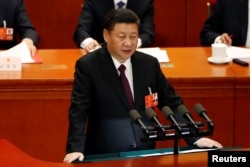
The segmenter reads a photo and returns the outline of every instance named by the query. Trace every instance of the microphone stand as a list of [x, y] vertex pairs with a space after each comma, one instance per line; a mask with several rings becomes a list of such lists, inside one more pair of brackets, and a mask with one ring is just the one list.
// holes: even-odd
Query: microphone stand
[[[213, 123], [212, 125], [206, 122], [207, 124], [207, 129], [205, 130], [200, 130], [200, 128], [204, 127], [204, 124], [201, 122], [195, 122], [195, 123], [199, 128], [198, 130], [193, 127], [194, 126], [189, 123], [180, 125], [182, 130], [179, 130], [174, 124], [168, 125], [162, 125], [166, 132], [165, 135], [165, 137], [159, 127], [155, 127], [149, 126], [146, 128], [148, 130], [148, 134], [144, 132], [144, 137], [141, 138], [142, 143], [143, 142], [152, 141], [157, 141], [174, 139], [174, 141], [173, 154], [175, 155], [179, 154], [179, 142], [180, 138], [191, 137], [207, 136], [211, 136], [213, 134], [214, 128]], [[167, 133], [167, 131], [172, 131], [174, 130], [176, 132]], [[185, 129], [183, 132], [183, 128], [187, 128], [187, 132]]]
[[[144, 137], [141, 138], [141, 142], [152, 141], [168, 140], [173, 139], [174, 141], [173, 154], [178, 156], [179, 152], [179, 142], [180, 138], [191, 137], [210, 136], [213, 134], [214, 128], [214, 124], [210, 121], [205, 121], [207, 126], [205, 127], [207, 128], [201, 128], [205, 126], [203, 122], [197, 122], [192, 120], [187, 123], [181, 124], [177, 124], [177, 125], [173, 123], [169, 125], [163, 125], [163, 126], [159, 123], [154, 126], [150, 126], [143, 128], [144, 132]], [[170, 131], [170, 133], [167, 132]]]
[[174, 155], [180, 154], [179, 153], [179, 142], [180, 136], [179, 138], [180, 135], [178, 130], [175, 130], [174, 143]]

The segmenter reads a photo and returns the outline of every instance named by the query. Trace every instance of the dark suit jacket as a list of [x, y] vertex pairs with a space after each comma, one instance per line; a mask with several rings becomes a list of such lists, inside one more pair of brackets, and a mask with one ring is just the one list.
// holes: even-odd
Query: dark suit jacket
[[38, 43], [38, 35], [29, 18], [25, 9], [25, 4], [24, 6], [23, 0], [0, 0], [0, 27], [3, 27], [3, 21], [5, 20], [7, 23], [7, 27], [12, 27], [14, 30], [14, 40], [12, 41], [1, 41], [0, 39], [0, 49], [7, 49], [16, 45], [19, 41], [20, 40], [24, 38], [31, 38], [36, 46]]
[[[80, 47], [80, 43], [86, 38], [91, 37], [95, 39], [100, 43], [104, 43], [103, 34], [103, 28], [104, 16], [110, 11], [115, 8], [114, 4], [114, 0], [85, 0], [85, 2], [80, 15], [77, 27], [76, 27], [73, 38], [78, 47]], [[152, 45], [154, 37], [154, 25], [153, 21], [154, 11], [154, 7], [153, 0], [128, 0], [127, 7], [136, 13], [140, 19], [141, 23], [139, 33], [139, 37], [142, 41], [142, 47], [146, 47]]]
[[[76, 70], [74, 75], [75, 79], [73, 85], [69, 115], [69, 123], [70, 121], [67, 144], [67, 153], [72, 152], [82, 152], [86, 155], [93, 154], [108, 153], [133, 150], [133, 145], [135, 139], [137, 144], [137, 149], [150, 149], [155, 147], [155, 142], [148, 142], [144, 143], [139, 140], [142, 136], [142, 131], [138, 125], [132, 122], [132, 120], [129, 115], [129, 105], [115, 66], [109, 53], [108, 52], [106, 47], [103, 47], [80, 58], [76, 63]], [[145, 116], [145, 96], [149, 94], [148, 86], [151, 88], [153, 93], [158, 91], [159, 105], [160, 110], [164, 106], [169, 105], [174, 111], [179, 104], [182, 104], [182, 100], [176, 93], [161, 71], [158, 61], [154, 58], [143, 53], [135, 52], [131, 58], [131, 60], [133, 71], [133, 77], [135, 109], [142, 115], [144, 124], [148, 125], [152, 125], [151, 121]], [[190, 143], [194, 142], [190, 139]], [[89, 124], [86, 126], [86, 121]], [[85, 131], [86, 135], [82, 132]]]
[[235, 46], [244, 46], [246, 41], [248, 25], [248, 0], [217, 0], [217, 2], [213, 11], [211, 15], [206, 21], [203, 28], [202, 29], [200, 35], [201, 44], [205, 46], [209, 46], [214, 42], [215, 38], [225, 32], [233, 35], [232, 38], [232, 45]]

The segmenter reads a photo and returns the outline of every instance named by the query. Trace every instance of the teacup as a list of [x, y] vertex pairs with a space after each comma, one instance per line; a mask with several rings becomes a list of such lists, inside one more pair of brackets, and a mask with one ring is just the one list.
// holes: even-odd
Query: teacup
[[226, 58], [227, 54], [226, 49], [227, 51], [227, 45], [222, 43], [215, 43], [213, 44], [212, 45], [212, 59], [215, 61], [224, 61]]

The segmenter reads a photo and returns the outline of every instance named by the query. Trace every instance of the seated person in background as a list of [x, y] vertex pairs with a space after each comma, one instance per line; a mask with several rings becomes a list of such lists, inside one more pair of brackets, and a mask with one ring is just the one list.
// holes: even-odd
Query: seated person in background
[[[74, 41], [78, 47], [84, 48], [88, 51], [92, 50], [99, 47], [104, 43], [103, 35], [103, 25], [104, 17], [109, 11], [113, 9], [117, 9], [118, 7], [117, 3], [121, 1], [121, 0], [86, 0], [82, 8], [78, 23], [73, 36]], [[154, 13], [154, 5], [153, 0], [122, 0], [124, 5], [121, 7], [130, 9], [136, 13], [140, 19], [141, 25], [139, 32], [139, 38], [138, 42], [137, 47], [148, 47], [153, 44], [154, 34], [154, 25], [153, 21]]]
[[26, 42], [27, 45], [32, 55], [36, 54], [36, 47], [38, 43], [38, 34], [32, 24], [27, 14], [23, 0], [0, 0], [0, 49], [8, 49], [16, 45], [20, 41]]
[[228, 45], [239, 46], [250, 46], [250, 24], [249, 9], [250, 7], [249, 0], [217, 0], [214, 9], [211, 14], [205, 22], [204, 26], [200, 33], [200, 41], [203, 46], [211, 46], [212, 43], [224, 43]]
[[[129, 111], [133, 109], [137, 110], [142, 116], [143, 121], [146, 126], [153, 126], [153, 123], [149, 120], [145, 114], [145, 96], [149, 95], [149, 92], [158, 93], [158, 107], [161, 108], [168, 105], [172, 110], [176, 112], [176, 108], [183, 103], [182, 98], [176, 94], [173, 88], [165, 77], [161, 70], [160, 65], [157, 59], [144, 53], [136, 51], [139, 34], [140, 21], [136, 14], [132, 11], [128, 9], [119, 9], [117, 10], [112, 10], [105, 18], [103, 34], [106, 46], [89, 53], [77, 60], [75, 67], [74, 80], [69, 111], [69, 123], [68, 136], [66, 148], [67, 153], [63, 161], [66, 163], [70, 163], [75, 160], [83, 160], [85, 155], [101, 154], [135, 150], [154, 149], [156, 144], [155, 141], [143, 142], [140, 139], [143, 134], [143, 132], [139, 125], [133, 122], [129, 115]], [[195, 144], [199, 147], [215, 147], [222, 148], [221, 144], [209, 138], [188, 138], [186, 141], [191, 145]], [[125, 74], [130, 86], [130, 95], [127, 95], [119, 76], [121, 72], [121, 66], [125, 66]]]

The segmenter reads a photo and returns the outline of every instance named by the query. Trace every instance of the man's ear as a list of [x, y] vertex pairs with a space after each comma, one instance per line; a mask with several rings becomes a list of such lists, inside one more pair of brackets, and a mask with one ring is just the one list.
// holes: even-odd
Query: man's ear
[[105, 28], [103, 31], [103, 37], [105, 42], [107, 43], [108, 39], [109, 33]]

